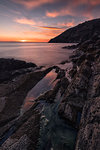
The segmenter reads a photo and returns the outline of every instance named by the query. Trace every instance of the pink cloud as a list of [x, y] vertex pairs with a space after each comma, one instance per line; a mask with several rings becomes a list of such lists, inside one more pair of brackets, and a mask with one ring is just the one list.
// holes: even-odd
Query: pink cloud
[[15, 19], [14, 21], [20, 24], [33, 25], [37, 24], [34, 22], [36, 21], [30, 20], [32, 19], [21, 18], [19, 19]]
[[[46, 12], [46, 16], [50, 18], [54, 18], [60, 16], [67, 16], [65, 15], [78, 16], [76, 15], [86, 17], [89, 19], [93, 19], [93, 8], [94, 10], [95, 6], [100, 5], [100, 0], [68, 0], [66, 5], [64, 5], [66, 6], [58, 10], [48, 11]], [[77, 8], [81, 7], [79, 6], [83, 7], [81, 6], [85, 6], [84, 10], [78, 10]]]
[[65, 22], [56, 24], [61, 27], [68, 28], [75, 26], [75, 25], [74, 21], [70, 21], [72, 22]]
[[46, 12], [46, 16], [49, 17], [54, 18], [58, 16], [63, 16], [72, 14], [71, 9], [70, 11], [67, 7], [67, 9], [65, 8], [63, 9], [62, 9], [58, 11], [54, 11], [50, 12], [48, 11]]
[[74, 5], [72, 6], [77, 6], [81, 5], [86, 4], [90, 6], [100, 5], [98, 4], [100, 4], [100, 0], [73, 0], [69, 2], [71, 3], [70, 4]]
[[62, 28], [61, 27], [47, 26], [47, 24], [43, 22], [40, 21], [38, 22], [39, 21], [35, 22], [34, 20], [25, 18], [19, 18], [21, 19], [17, 18], [14, 20], [16, 23], [27, 25], [31, 25], [30, 26], [43, 29], [56, 30], [61, 30]]
[[100, 0], [91, 0], [91, 3], [93, 6], [98, 5], [100, 4]]
[[53, 3], [55, 1], [53, 0], [11, 0], [14, 2], [18, 4], [24, 5], [27, 9], [30, 9], [38, 7], [45, 4]]
[[46, 15], [48, 17], [54, 18], [58, 16], [59, 16], [59, 12], [56, 11], [52, 12], [48, 12], [47, 10]]

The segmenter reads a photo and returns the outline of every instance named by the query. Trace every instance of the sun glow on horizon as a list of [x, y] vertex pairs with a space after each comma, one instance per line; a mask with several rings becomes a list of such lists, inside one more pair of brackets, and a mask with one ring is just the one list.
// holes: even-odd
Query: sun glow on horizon
[[27, 40], [20, 40], [20, 42], [27, 42]]

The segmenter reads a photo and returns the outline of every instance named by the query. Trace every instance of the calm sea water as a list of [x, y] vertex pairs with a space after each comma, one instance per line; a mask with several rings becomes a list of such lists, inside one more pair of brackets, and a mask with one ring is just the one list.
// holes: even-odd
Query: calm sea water
[[67, 60], [69, 56], [72, 52], [72, 50], [62, 49], [62, 47], [68, 45], [72, 45], [68, 43], [69, 44], [63, 43], [0, 43], [0, 58], [14, 58], [24, 60], [29, 62], [33, 62], [37, 64], [38, 65], [52, 65], [60, 63], [62, 61]]

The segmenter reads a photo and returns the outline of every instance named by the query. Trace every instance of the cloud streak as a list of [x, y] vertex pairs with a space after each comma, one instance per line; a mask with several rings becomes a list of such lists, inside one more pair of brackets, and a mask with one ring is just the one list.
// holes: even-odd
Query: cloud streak
[[14, 2], [18, 4], [20, 4], [24, 6], [28, 9], [36, 8], [40, 6], [45, 4], [49, 4], [54, 2], [54, 0], [11, 0]]
[[31, 25], [32, 26], [36, 24], [35, 21], [31, 20], [32, 19], [22, 18], [18, 19], [18, 18], [14, 20], [15, 22], [20, 24]]
[[36, 26], [43, 29], [56, 30], [62, 30], [62, 28], [58, 27], [45, 26]]
[[50, 18], [55, 18], [61, 16], [68, 16], [66, 15], [74, 16], [78, 16], [76, 15], [86, 17], [90, 19], [94, 18], [93, 17], [93, 10], [99, 5], [100, 7], [100, 0], [87, 0], [89, 1], [85, 0], [69, 0], [67, 1], [66, 2], [66, 3], [64, 7], [59, 9], [60, 10], [46, 11], [46, 16]]
[[66, 9], [62, 9], [59, 11], [53, 11], [51, 12], [47, 11], [46, 14], [47, 17], [55, 18], [55, 17], [68, 15], [72, 15], [72, 13], [69, 9], [68, 11], [68, 7], [67, 9], [65, 8]]
[[13, 20], [15, 21], [14, 22], [25, 25], [30, 25], [32, 27], [41, 28], [42, 29], [55, 30], [59, 30], [63, 29], [62, 24], [61, 27], [48, 26], [44, 26], [44, 23], [40, 22], [37, 22], [31, 19], [23, 18], [19, 18], [21, 19], [17, 18]]

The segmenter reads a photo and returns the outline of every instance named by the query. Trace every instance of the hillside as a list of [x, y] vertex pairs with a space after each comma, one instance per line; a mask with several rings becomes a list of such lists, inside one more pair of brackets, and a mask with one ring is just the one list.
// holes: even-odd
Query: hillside
[[69, 29], [65, 31], [61, 34], [54, 38], [49, 41], [49, 43], [73, 43], [78, 42], [76, 43], [82, 42], [88, 40], [90, 40], [92, 36], [93, 37], [95, 35], [100, 35], [100, 17], [99, 19], [95, 19], [90, 21], [87, 21], [74, 27]]

